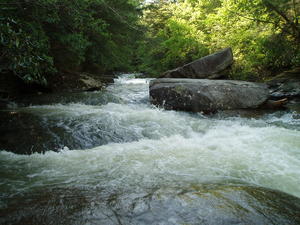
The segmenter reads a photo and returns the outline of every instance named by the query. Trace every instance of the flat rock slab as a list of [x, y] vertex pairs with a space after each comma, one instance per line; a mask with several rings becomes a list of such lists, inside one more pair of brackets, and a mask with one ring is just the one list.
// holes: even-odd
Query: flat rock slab
[[214, 112], [218, 110], [239, 109], [254, 109], [259, 107], [266, 102], [269, 96], [269, 91], [266, 85], [264, 84], [250, 82], [229, 80], [218, 80], [196, 79], [172, 79], [164, 78], [150, 81], [150, 100], [152, 104], [163, 107], [167, 109], [179, 110], [197, 112]]
[[227, 48], [220, 51], [210, 55], [204, 57], [187, 64], [181, 67], [165, 72], [161, 77], [164, 78], [191, 78], [195, 79], [212, 78], [217, 78], [223, 74], [218, 74], [223, 71], [230, 66], [233, 62], [233, 55], [232, 50], [231, 48]]
[[234, 184], [220, 185], [216, 184], [198, 185], [194, 185], [186, 187], [170, 187], [138, 192], [116, 193], [111, 190], [109, 191], [90, 190], [88, 189], [82, 190], [74, 188], [62, 188], [38, 190], [33, 193], [27, 193], [19, 197], [17, 196], [12, 199], [3, 199], [7, 204], [1, 212], [3, 216], [0, 217], [0, 224], [14, 225], [35, 224], [44, 225], [48, 224], [55, 225], [97, 224], [114, 225], [118, 224], [127, 225], [181, 225], [185, 224], [194, 225], [260, 225], [264, 224], [293, 225], [300, 225], [300, 199], [296, 197], [277, 191], [266, 188]]

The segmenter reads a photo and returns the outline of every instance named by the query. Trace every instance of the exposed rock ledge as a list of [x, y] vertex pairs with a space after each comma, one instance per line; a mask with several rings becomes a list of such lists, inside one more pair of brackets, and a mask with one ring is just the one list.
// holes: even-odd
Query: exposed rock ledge
[[269, 96], [269, 90], [265, 84], [255, 83], [242, 81], [226, 80], [189, 79], [166, 79], [158, 79], [150, 81], [150, 100], [152, 104], [163, 107], [166, 109], [170, 109], [197, 112], [214, 112], [218, 110], [239, 109], [251, 109], [258, 108], [266, 102]]
[[210, 55], [204, 57], [182, 66], [172, 70], [165, 72], [160, 78], [185, 78], [202, 79], [206, 78], [213, 79], [219, 78], [225, 75], [224, 72], [233, 62], [233, 54], [231, 48], [227, 48], [220, 51]]

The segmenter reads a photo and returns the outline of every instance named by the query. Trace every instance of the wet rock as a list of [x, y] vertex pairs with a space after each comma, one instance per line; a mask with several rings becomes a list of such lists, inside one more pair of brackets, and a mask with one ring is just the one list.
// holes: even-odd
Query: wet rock
[[83, 84], [83, 86], [84, 90], [89, 91], [93, 91], [100, 90], [102, 89], [104, 85], [101, 81], [97, 80], [94, 78], [86, 74], [81, 74], [79, 79]]
[[[10, 103], [9, 107], [4, 109], [0, 110], [0, 150], [8, 151], [19, 154], [43, 153], [47, 151], [59, 151], [66, 146], [70, 149], [88, 149], [113, 142], [117, 143], [124, 142], [133, 142], [145, 137], [151, 137], [152, 133], [144, 133], [130, 129], [131, 127], [120, 125], [117, 121], [113, 122], [117, 117], [104, 113], [105, 109], [101, 110], [94, 105], [105, 105], [109, 102], [119, 103], [121, 100], [108, 93], [96, 92], [78, 92], [58, 95], [48, 94], [36, 96], [38, 98], [29, 98], [30, 102], [24, 102], [21, 104]], [[33, 102], [37, 106], [29, 107], [22, 107], [28, 105]]]
[[300, 208], [300, 203], [299, 199], [279, 192], [257, 187], [241, 186], [235, 186], [210, 185], [206, 186], [196, 186], [185, 189], [161, 189], [143, 198], [139, 198], [135, 199], [132, 205], [132, 218], [124, 224], [216, 224], [214, 225], [223, 224], [296, 224], [300, 221], [300, 217], [297, 212]]
[[298, 67], [293, 70], [287, 71], [280, 74], [274, 78], [266, 82], [269, 87], [271, 92], [270, 96], [275, 99], [282, 98], [290, 98], [288, 99], [300, 98], [300, 67]]
[[252, 109], [260, 107], [268, 98], [268, 94], [269, 92], [266, 85], [257, 83], [246, 82], [242, 81], [224, 80], [191, 79], [157, 79], [150, 82], [150, 99], [152, 104], [169, 109], [197, 112], [214, 112], [218, 110], [241, 109]]
[[293, 100], [289, 101], [289, 103], [285, 105], [285, 107], [296, 114], [298, 114], [299, 118], [300, 116], [300, 98], [296, 100]]
[[[51, 132], [48, 128], [44, 126], [42, 120], [39, 119], [39, 117], [28, 113], [24, 113], [12, 110], [8, 110], [6, 111], [0, 111], [0, 149], [14, 152], [20, 154], [30, 154], [36, 152], [44, 152], [51, 149], [51, 150], [60, 147], [56, 139], [57, 137], [54, 132]], [[56, 128], [56, 132], [58, 133], [59, 128]]]
[[267, 82], [266, 82], [270, 89], [270, 98], [276, 100], [284, 98], [288, 99], [288, 104], [285, 105], [286, 108], [290, 110], [295, 112], [300, 113], [300, 106], [299, 108], [300, 102], [300, 67], [298, 67], [294, 69], [289, 71], [286, 71], [280, 74]]
[[274, 224], [297, 225], [300, 223], [300, 199], [296, 197], [280, 192], [260, 187], [241, 185], [223, 185], [213, 184], [211, 185], [196, 185], [184, 188], [180, 187], [172, 188], [161, 188], [154, 190], [143, 191], [139, 192], [113, 193], [108, 194], [107, 191], [66, 189], [36, 191], [22, 196], [4, 200], [8, 204], [0, 210], [0, 224], [14, 225], [23, 224], [96, 224], [101, 224], [113, 225], [117, 224], [130, 225], [141, 225], [162, 224], [171, 225], [188, 224], [192, 225], [201, 224], [208, 225], [212, 224], [216, 225], [247, 224], [257, 225], [264, 224]]
[[222, 71], [223, 71], [229, 67], [233, 62], [233, 55], [232, 50], [231, 48], [227, 48], [225, 49], [220, 51], [216, 53], [212, 54], [180, 67], [173, 70], [168, 71], [161, 76], [163, 78], [192, 78], [197, 79], [210, 78], [215, 79], [220, 77], [223, 76]]
[[268, 100], [262, 107], [262, 108], [271, 109], [284, 109], [286, 104], [288, 103], [288, 99], [286, 98], [278, 100]]
[[49, 79], [49, 83], [53, 92], [72, 92], [89, 91], [100, 90], [110, 83], [113, 83], [113, 79], [112, 77], [108, 78], [109, 77], [99, 75], [84, 73], [63, 73], [65, 74], [60, 74], [60, 76], [51, 77], [51, 79]]

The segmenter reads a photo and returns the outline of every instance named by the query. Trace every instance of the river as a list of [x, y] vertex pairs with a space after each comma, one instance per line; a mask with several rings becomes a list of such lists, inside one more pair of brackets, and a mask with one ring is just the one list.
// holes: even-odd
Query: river
[[[0, 152], [0, 224], [173, 224], [300, 224], [300, 115], [292, 112], [275, 112], [249, 117], [221, 113], [214, 115], [207, 115], [163, 110], [151, 105], [149, 101], [148, 85], [149, 79], [134, 78], [134, 74], [124, 74], [103, 91], [55, 97], [52, 103], [47, 96], [47, 105], [41, 97], [34, 105], [26, 106], [12, 104], [10, 108], [1, 112], [7, 115], [20, 115], [13, 119], [7, 120], [7, 124], [18, 124], [20, 129], [7, 129], [1, 141], [6, 140], [5, 147]], [[13, 150], [7, 148], [17, 143]]]

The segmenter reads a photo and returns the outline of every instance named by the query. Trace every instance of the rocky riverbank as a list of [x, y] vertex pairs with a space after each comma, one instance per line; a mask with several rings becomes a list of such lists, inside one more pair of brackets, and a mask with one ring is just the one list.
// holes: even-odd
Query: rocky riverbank
[[[17, 77], [10, 74], [3, 74], [0, 79], [0, 108], [5, 108], [11, 101], [22, 102], [26, 102], [30, 104], [31, 99], [33, 101], [38, 98], [44, 98], [40, 96], [52, 94], [67, 93], [74, 93], [88, 91], [92, 91], [101, 90], [109, 84], [114, 82], [115, 75], [100, 75], [85, 73], [64, 73], [60, 75], [49, 77], [47, 86], [36, 84], [29, 84], [25, 83]], [[51, 101], [52, 97], [48, 95], [49, 100]]]

